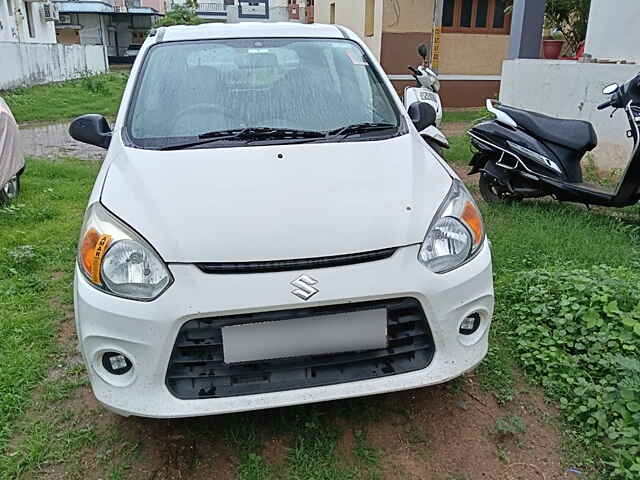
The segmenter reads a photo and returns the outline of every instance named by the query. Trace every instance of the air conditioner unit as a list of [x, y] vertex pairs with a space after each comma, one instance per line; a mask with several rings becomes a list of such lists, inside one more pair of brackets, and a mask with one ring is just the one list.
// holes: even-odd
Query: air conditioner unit
[[57, 7], [52, 3], [43, 3], [40, 8], [41, 18], [46, 21], [55, 21], [59, 20], [59, 13]]
[[71, 25], [72, 23], [72, 16], [69, 14], [60, 14], [59, 17], [58, 23], [64, 25]]

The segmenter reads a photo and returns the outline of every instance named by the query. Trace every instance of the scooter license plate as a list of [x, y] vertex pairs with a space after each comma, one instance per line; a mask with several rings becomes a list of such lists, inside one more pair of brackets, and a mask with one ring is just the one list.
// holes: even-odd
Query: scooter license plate
[[435, 96], [432, 92], [428, 91], [421, 91], [420, 94], [420, 99], [423, 101], [436, 101], [436, 97]]
[[228, 364], [284, 358], [316, 355], [387, 348], [387, 313], [385, 308], [361, 311], [299, 318], [287, 320], [228, 326], [222, 328], [224, 362]]

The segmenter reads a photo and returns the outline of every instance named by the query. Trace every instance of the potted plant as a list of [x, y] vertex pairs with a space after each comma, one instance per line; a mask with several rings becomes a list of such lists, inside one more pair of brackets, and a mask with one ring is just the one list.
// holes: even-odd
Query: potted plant
[[559, 59], [562, 49], [564, 45], [564, 39], [562, 33], [558, 32], [554, 32], [552, 35], [543, 39], [543, 53], [545, 59]]
[[[566, 41], [568, 53], [574, 56], [586, 38], [586, 34], [591, 0], [547, 0], [545, 15], [545, 27], [554, 32], [560, 33], [563, 40]], [[556, 57], [547, 57], [546, 52], [546, 39], [545, 42], [545, 58], [558, 58]], [[552, 48], [563, 48], [556, 46]], [[555, 51], [548, 53], [555, 53]]]

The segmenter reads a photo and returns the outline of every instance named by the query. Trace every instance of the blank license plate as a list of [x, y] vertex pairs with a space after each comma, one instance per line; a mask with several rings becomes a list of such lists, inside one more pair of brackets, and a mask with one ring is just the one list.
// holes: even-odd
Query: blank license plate
[[224, 359], [227, 364], [262, 360], [367, 350], [387, 347], [387, 309], [376, 309], [363, 311], [299, 318], [287, 320], [228, 326], [222, 328]]

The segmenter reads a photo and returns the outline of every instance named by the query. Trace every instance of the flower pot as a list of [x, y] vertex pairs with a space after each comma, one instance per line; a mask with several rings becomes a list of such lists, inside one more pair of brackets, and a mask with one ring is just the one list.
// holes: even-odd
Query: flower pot
[[564, 44], [564, 40], [545, 39], [543, 42], [543, 53], [545, 59], [559, 59], [561, 51]]

